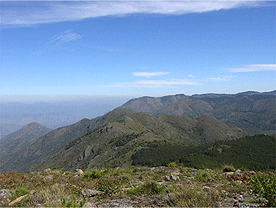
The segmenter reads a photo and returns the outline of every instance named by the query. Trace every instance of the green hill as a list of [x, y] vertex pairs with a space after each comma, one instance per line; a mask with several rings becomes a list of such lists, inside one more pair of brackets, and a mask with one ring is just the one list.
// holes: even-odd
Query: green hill
[[[54, 154], [63, 149], [65, 144], [73, 140], [77, 137], [83, 135], [88, 131], [87, 129], [91, 121], [88, 119], [84, 119], [71, 126], [67, 126], [54, 130], [43, 136], [38, 137], [34, 137], [27, 131], [25, 131], [26, 127], [24, 127], [18, 131], [12, 134], [14, 135], [18, 135], [18, 137], [11, 137], [11, 139], [1, 146], [1, 166], [0, 168], [1, 172], [18, 171], [25, 171], [32, 167], [31, 166], [49, 158]], [[20, 132], [27, 132], [26, 134], [32, 136], [28, 138], [24, 137], [24, 134], [20, 134]]]
[[50, 132], [52, 130], [37, 123], [33, 122], [33, 123], [28, 124], [23, 127], [17, 131], [9, 134], [1, 139], [0, 142], [0, 168], [1, 172], [4, 171], [11, 171], [20, 168], [21, 165], [24, 166], [24, 164], [17, 164], [16, 161], [17, 160], [21, 157], [25, 155], [26, 153], [27, 148], [32, 144], [40, 137]]
[[42, 136], [50, 132], [52, 130], [35, 122], [32, 122], [22, 127], [22, 128], [15, 132], [11, 133], [0, 139], [0, 147], [13, 142], [14, 141], [18, 139], [28, 139]]
[[172, 115], [164, 115], [156, 117], [143, 113], [135, 113], [127, 109], [122, 109], [118, 108], [102, 117], [95, 123], [105, 121], [105, 125], [98, 125], [99, 127], [92, 130], [83, 136], [76, 139], [68, 144], [51, 159], [41, 164], [40, 167], [49, 167], [69, 169], [81, 168], [84, 169], [95, 167], [112, 167], [128, 165], [132, 164], [131, 156], [136, 152], [146, 147], [153, 142], [181, 145], [195, 145], [208, 143], [221, 140], [230, 140], [239, 138], [247, 134], [238, 128], [227, 125], [209, 116], [204, 116], [197, 119], [193, 119]]

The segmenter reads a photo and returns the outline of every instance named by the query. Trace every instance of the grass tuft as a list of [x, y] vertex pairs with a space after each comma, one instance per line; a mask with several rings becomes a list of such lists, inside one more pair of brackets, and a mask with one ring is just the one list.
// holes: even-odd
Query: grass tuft
[[162, 193], [165, 189], [165, 186], [161, 186], [159, 185], [154, 181], [146, 181], [146, 182], [139, 186], [126, 191], [126, 193], [130, 196], [134, 196], [132, 195], [139, 196], [149, 196]]

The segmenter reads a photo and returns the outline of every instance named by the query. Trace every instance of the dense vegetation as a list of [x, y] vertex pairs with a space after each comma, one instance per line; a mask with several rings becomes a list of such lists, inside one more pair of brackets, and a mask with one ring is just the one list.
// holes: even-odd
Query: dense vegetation
[[198, 146], [186, 146], [166, 144], [158, 142], [153, 142], [148, 145], [148, 148], [142, 149], [132, 155], [133, 165], [141, 165], [154, 166], [165, 165], [173, 161], [184, 164], [184, 166], [198, 168], [220, 168], [225, 164], [231, 164], [237, 168], [246, 168], [252, 170], [260, 170], [267, 171], [276, 169], [275, 151], [275, 135], [271, 136], [267, 135], [256, 135], [254, 136], [247, 136], [241, 139], [228, 141], [219, 141], [212, 144], [206, 144]]
[[251, 185], [252, 191], [253, 193], [264, 197], [267, 201], [265, 205], [269, 207], [276, 207], [276, 175], [274, 174], [262, 174], [258, 176], [254, 176], [251, 180]]

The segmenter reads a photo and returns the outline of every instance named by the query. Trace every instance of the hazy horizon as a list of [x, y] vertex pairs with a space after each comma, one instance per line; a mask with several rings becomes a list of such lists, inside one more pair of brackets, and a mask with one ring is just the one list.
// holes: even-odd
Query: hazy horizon
[[109, 97], [105, 98], [101, 97], [101, 98], [86, 99], [62, 100], [57, 101], [57, 100], [51, 101], [53, 100], [42, 101], [40, 98], [39, 101], [31, 100], [23, 102], [21, 98], [19, 102], [0, 102], [1, 116], [0, 125], [1, 129], [1, 133], [0, 138], [1, 138], [10, 133], [14, 132], [18, 130], [22, 127], [30, 123], [35, 122], [47, 127], [51, 129], [55, 129], [64, 126], [70, 125], [79, 121], [84, 118], [91, 119], [101, 116], [116, 108], [120, 106], [129, 99], [124, 97], [116, 98], [111, 98]]
[[[92, 119], [105, 114], [122, 105], [133, 98], [139, 98], [137, 97], [131, 97], [123, 96], [125, 97], [107, 96], [78, 96], [73, 99], [72, 96], [66, 95], [68, 96], [26, 96], [23, 98], [15, 96], [17, 98], [9, 100], [7, 95], [6, 99], [1, 99], [5, 96], [1, 96], [0, 106], [1, 112], [1, 120], [0, 124], [1, 128], [1, 138], [6, 135], [19, 129], [25, 125], [34, 122], [39, 123], [49, 128], [53, 129], [75, 123], [84, 118]], [[225, 94], [223, 93], [219, 93], [209, 92], [216, 94]], [[235, 94], [242, 92], [232, 93]], [[166, 94], [161, 96], [167, 96]], [[193, 95], [186, 95], [189, 96]]]
[[101, 95], [103, 96], [83, 95], [0, 95], [0, 104], [3, 103], [30, 103], [28, 104], [37, 103], [56, 103], [77, 102], [90, 102], [99, 103], [104, 102], [104, 103], [108, 102], [115, 103], [113, 102], [122, 103], [127, 102], [128, 100], [146, 96], [153, 97], [161, 97], [170, 95], [183, 94], [189, 96], [195, 95], [198, 94], [210, 94], [208, 93], [217, 94], [236, 94], [249, 91], [255, 91], [261, 93], [274, 91], [276, 88], [266, 91], [260, 91], [252, 89], [251, 90], [232, 92], [234, 93], [228, 92], [211, 92], [199, 93], [187, 94], [184, 92], [180, 93], [168, 94], [162, 94], [154, 96], [146, 95], [147, 94], [140, 96], [107, 96]]

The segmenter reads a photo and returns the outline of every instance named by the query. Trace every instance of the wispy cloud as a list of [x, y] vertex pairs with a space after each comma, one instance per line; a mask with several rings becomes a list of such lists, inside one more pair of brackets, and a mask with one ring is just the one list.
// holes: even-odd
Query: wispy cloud
[[231, 76], [216, 77], [213, 77], [207, 78], [208, 80], [216, 82], [226, 82], [231, 80], [233, 76], [229, 75]]
[[60, 45], [64, 43], [76, 40], [82, 37], [80, 35], [76, 33], [71, 30], [67, 30], [54, 36], [49, 39], [48, 44], [51, 44]]
[[169, 74], [169, 72], [136, 72], [132, 73], [133, 75], [134, 76], [145, 77], [150, 78], [148, 77], [160, 76]]
[[161, 80], [147, 80], [143, 81], [139, 81], [135, 83], [142, 86], [155, 86], [159, 87], [166, 86], [172, 86], [189, 85], [197, 85], [198, 83], [194, 81], [184, 80], [175, 80], [171, 81]]
[[246, 7], [259, 6], [263, 4], [263, 2], [255, 1], [167, 1], [162, 1], [70, 1], [72, 2], [59, 1], [55, 2], [51, 1], [36, 2], [32, 1], [26, 2], [0, 2], [1, 12], [1, 25], [17, 25], [22, 26], [65, 21], [74, 21], [89, 18], [108, 16], [122, 16], [130, 14], [150, 14], [173, 15], [180, 15], [190, 13], [199, 13], [230, 9], [242, 7]]
[[180, 86], [189, 85], [199, 85], [199, 83], [195, 81], [185, 80], [141, 80], [143, 81], [130, 82], [126, 82], [118, 83], [110, 85], [105, 85], [105, 87], [138, 87], [155, 88], [157, 87], [162, 88], [167, 88]]
[[276, 64], [252, 64], [254, 65], [249, 65], [239, 68], [235, 68], [228, 70], [231, 72], [250, 72], [267, 71], [276, 71]]
[[35, 56], [40, 56], [44, 53], [48, 51], [56, 48], [68, 42], [74, 41], [82, 37], [80, 35], [76, 33], [71, 30], [67, 30], [65, 31], [60, 33], [53, 36], [54, 37], [49, 38], [47, 42], [46, 41], [46, 46], [32, 52], [32, 55]]

